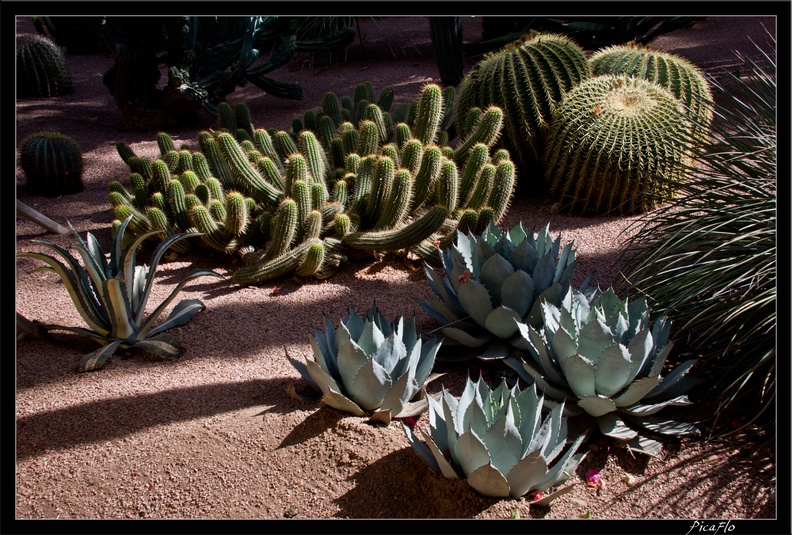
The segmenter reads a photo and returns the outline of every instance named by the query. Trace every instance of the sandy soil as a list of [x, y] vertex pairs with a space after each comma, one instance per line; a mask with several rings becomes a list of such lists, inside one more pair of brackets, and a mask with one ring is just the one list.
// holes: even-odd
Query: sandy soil
[[[675, 416], [700, 424], [705, 436], [668, 444], [659, 458], [633, 457], [625, 450], [594, 447], [570, 481], [576, 488], [547, 508], [529, 507], [527, 500], [497, 500], [479, 496], [465, 482], [447, 480], [432, 473], [411, 449], [399, 423], [379, 428], [319, 404], [318, 396], [288, 362], [284, 354], [309, 355], [308, 334], [321, 327], [323, 314], [337, 322], [351, 306], [362, 313], [375, 303], [389, 316], [416, 314], [421, 330], [436, 327], [415, 301], [431, 293], [422, 273], [410, 271], [403, 260], [390, 258], [377, 262], [348, 264], [331, 279], [301, 285], [288, 278], [244, 289], [229, 282], [200, 279], [188, 285], [179, 298], [200, 298], [208, 307], [185, 326], [169, 331], [187, 347], [182, 357], [171, 363], [141, 354], [118, 355], [100, 372], [79, 375], [75, 370], [81, 356], [95, 348], [88, 340], [57, 332], [54, 342], [28, 337], [16, 344], [16, 518], [21, 519], [506, 519], [510, 517], [554, 519], [661, 519], [669, 521], [669, 531], [685, 533], [694, 519], [775, 519], [774, 451], [751, 456], [749, 445], [736, 439], [705, 441], [712, 412], [705, 393], [692, 395], [697, 405]], [[115, 150], [116, 141], [126, 140], [138, 154], [156, 156], [155, 132], [118, 132], [120, 113], [100, 77], [113, 63], [101, 54], [66, 57], [76, 86], [73, 94], [44, 100], [17, 101], [17, 137], [43, 129], [57, 129], [77, 140], [84, 150], [84, 192], [55, 199], [28, 196], [18, 172], [18, 198], [59, 222], [71, 221], [82, 237], [90, 230], [107, 247], [112, 216], [106, 186], [114, 178], [126, 183], [129, 172]], [[347, 60], [322, 69], [302, 58], [273, 73], [277, 79], [301, 81], [305, 94], [302, 103], [274, 98], [253, 87], [238, 89], [228, 100], [248, 102], [256, 125], [289, 128], [293, 117], [318, 104], [327, 89], [350, 95], [358, 81], [370, 80], [376, 88], [395, 84], [399, 103], [415, 98], [424, 82], [439, 79], [425, 18], [402, 18], [381, 23], [379, 29], [364, 19], [365, 56], [358, 41], [349, 48]], [[577, 218], [551, 215], [549, 203], [516, 198], [505, 222], [537, 230], [549, 222], [551, 231], [578, 245], [578, 282], [590, 271], [602, 287], [618, 282], [618, 256], [634, 218]], [[656, 39], [654, 46], [684, 56], [710, 72], [735, 63], [732, 50], [752, 51], [749, 37], [763, 41], [763, 24], [774, 33], [773, 19], [710, 18], [690, 28]], [[83, 325], [56, 275], [30, 271], [39, 264], [29, 259], [16, 260], [16, 310], [28, 318], [50, 323]], [[150, 302], [156, 304], [194, 267], [211, 267], [228, 276], [239, 264], [204, 257], [183, 256], [163, 266]], [[38, 250], [34, 238], [71, 246], [75, 237], [45, 233], [42, 228], [19, 216], [16, 221], [17, 250]], [[168, 131], [177, 141], [197, 145], [197, 131], [216, 125], [216, 118], [202, 113], [195, 124]], [[467, 370], [451, 367], [429, 389], [458, 388]], [[584, 483], [589, 468], [599, 468], [604, 486], [595, 490]], [[480, 19], [466, 20], [465, 40], [478, 39]], [[21, 21], [17, 33], [34, 33], [32, 23]], [[286, 394], [291, 384], [305, 401]]]

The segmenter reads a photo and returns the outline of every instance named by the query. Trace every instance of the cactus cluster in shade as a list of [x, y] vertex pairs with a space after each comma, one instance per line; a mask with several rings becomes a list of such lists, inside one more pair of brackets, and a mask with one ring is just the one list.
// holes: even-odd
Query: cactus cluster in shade
[[[454, 94], [429, 83], [406, 112], [406, 122], [393, 123], [389, 113], [372, 103], [362, 105], [373, 93], [370, 83], [359, 84], [355, 100], [325, 94], [321, 111], [314, 114], [318, 129], [289, 132], [254, 127], [245, 104], [220, 106], [220, 129], [199, 134], [200, 152], [177, 147], [166, 133], [158, 134], [159, 159], [139, 158], [126, 143], [118, 143], [118, 152], [131, 169], [131, 192], [117, 182], [111, 184], [110, 198], [119, 219], [132, 215], [131, 230], [141, 233], [155, 227], [168, 235], [176, 231], [201, 232], [203, 245], [220, 252], [240, 254], [247, 264], [234, 273], [233, 280], [240, 284], [253, 284], [290, 273], [322, 277], [331, 274], [345, 258], [409, 251], [428, 261], [440, 261], [439, 245], [449, 243], [456, 231], [480, 230], [500, 220], [507, 210], [515, 180], [515, 167], [505, 150], [489, 152], [501, 131], [502, 111], [494, 106], [482, 113], [474, 131], [452, 148], [442, 127]], [[344, 120], [343, 109], [351, 113], [362, 108], [362, 119], [355, 123]], [[386, 88], [377, 100], [389, 107], [393, 92]]]
[[568, 93], [555, 110], [547, 143], [546, 176], [551, 195], [561, 211], [587, 215], [631, 215], [645, 212], [669, 199], [673, 194], [673, 182], [683, 180], [688, 168], [691, 125], [680, 102], [668, 91], [657, 84], [643, 79], [621, 75], [602, 75], [588, 79]]
[[37, 36], [22, 36], [17, 38], [16, 53], [17, 84], [16, 95], [21, 98], [28, 97], [44, 98], [68, 94], [72, 92], [73, 88], [72, 78], [67, 68], [64, 56], [60, 48], [49, 37]]
[[82, 192], [84, 185], [82, 180], [83, 164], [82, 153], [79, 146], [71, 137], [56, 131], [41, 131], [28, 136], [21, 141], [18, 152], [20, 166], [26, 178], [26, 184], [27, 190], [30, 194], [49, 197], [54, 197]]
[[571, 39], [561, 34], [545, 33], [531, 33], [493, 53], [488, 54], [466, 75], [459, 86], [456, 107], [457, 128], [465, 136], [471, 129], [471, 121], [480, 110], [492, 105], [498, 106], [504, 110], [504, 130], [503, 143], [517, 163], [520, 171], [521, 188], [534, 194], [543, 191], [544, 185], [541, 170], [545, 141], [553, 109], [566, 93], [590, 75], [590, 66], [582, 49]]

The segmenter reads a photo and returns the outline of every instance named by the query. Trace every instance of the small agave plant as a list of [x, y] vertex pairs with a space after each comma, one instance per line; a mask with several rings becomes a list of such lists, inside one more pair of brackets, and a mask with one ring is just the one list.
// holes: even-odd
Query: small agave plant
[[457, 233], [456, 243], [442, 252], [442, 261], [445, 274], [444, 279], [428, 266], [423, 266], [430, 285], [437, 296], [418, 302], [431, 317], [444, 325], [441, 331], [450, 344], [461, 345], [473, 348], [488, 346], [486, 354], [477, 356], [495, 358], [505, 356], [508, 351], [509, 343], [489, 344], [493, 341], [513, 342], [519, 339], [518, 325], [539, 325], [542, 320], [540, 302], [545, 301], [558, 304], [568, 289], [577, 264], [576, 250], [570, 242], [561, 250], [561, 236], [554, 241], [549, 234], [549, 224], [535, 235], [518, 223], [507, 232], [491, 224], [481, 235]]
[[504, 363], [515, 369], [522, 379], [537, 386], [550, 401], [564, 404], [568, 417], [587, 416], [593, 418], [602, 433], [626, 444], [629, 449], [656, 456], [661, 450], [661, 444], [645, 434], [674, 435], [694, 434], [698, 431], [693, 425], [656, 417], [656, 413], [668, 406], [685, 406], [691, 403], [684, 393], [697, 384], [699, 380], [686, 375], [696, 361], [692, 359], [682, 363], [665, 376], [660, 376], [664, 364], [673, 347], [669, 339], [671, 323], [662, 315], [650, 326], [650, 310], [645, 299], [622, 300], [611, 290], [592, 288], [585, 291], [570, 289], [559, 306], [546, 302], [542, 304], [543, 324], [538, 328], [519, 325], [521, 340], [516, 347], [527, 351], [532, 358], [525, 360], [513, 357], [505, 358]]
[[303, 363], [285, 354], [302, 376], [322, 392], [322, 403], [359, 417], [371, 413], [370, 421], [389, 424], [392, 418], [414, 416], [426, 411], [425, 386], [433, 367], [436, 354], [441, 344], [440, 339], [430, 339], [425, 345], [416, 332], [415, 317], [405, 321], [401, 315], [391, 323], [375, 306], [363, 317], [351, 309], [335, 331], [329, 318], [325, 317], [326, 332], [317, 331], [310, 338], [314, 358]]
[[509, 389], [504, 380], [494, 391], [481, 378], [474, 382], [468, 377], [463, 393], [458, 400], [444, 389], [438, 400], [429, 396], [429, 433], [419, 429], [425, 442], [421, 442], [411, 427], [403, 426], [412, 447], [433, 471], [448, 478], [464, 478], [477, 491], [485, 496], [518, 498], [530, 492], [536, 499], [531, 502], [543, 506], [572, 489], [572, 484], [540, 498], [540, 494], [566, 481], [587, 454], [576, 452], [585, 437], [581, 434], [567, 446], [567, 421], [563, 414], [563, 404], [556, 405], [542, 421], [543, 396], [538, 396], [534, 386], [521, 391], [518, 384]]
[[124, 233], [130, 221], [131, 215], [118, 228], [114, 234], [108, 259], [95, 237], [89, 232], [84, 241], [71, 226], [79, 243], [72, 246], [82, 258], [82, 264], [67, 250], [55, 244], [36, 240], [35, 242], [56, 251], [63, 262], [54, 256], [36, 252], [18, 252], [16, 256], [33, 258], [48, 264], [35, 269], [53, 271], [61, 278], [76, 307], [89, 329], [37, 323], [44, 330], [64, 330], [88, 337], [101, 344], [101, 348], [83, 357], [77, 370], [81, 372], [101, 369], [112, 355], [119, 349], [138, 348], [166, 358], [177, 358], [183, 348], [175, 338], [163, 331], [185, 324], [206, 307], [202, 301], [195, 299], [182, 300], [175, 306], [166, 320], [155, 326], [157, 320], [180, 291], [189, 281], [202, 276], [224, 277], [209, 269], [197, 269], [191, 272], [151, 314], [146, 317], [145, 312], [157, 266], [168, 248], [182, 239], [199, 235], [185, 233], [171, 236], [160, 243], [152, 253], [149, 266], [136, 264], [136, 251], [146, 239], [160, 231], [145, 233], [125, 247]]

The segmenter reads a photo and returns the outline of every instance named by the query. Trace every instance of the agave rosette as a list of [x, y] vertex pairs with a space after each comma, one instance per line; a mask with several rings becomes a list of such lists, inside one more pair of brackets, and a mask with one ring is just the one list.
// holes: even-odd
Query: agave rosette
[[[537, 491], [543, 493], [567, 480], [586, 454], [576, 452], [584, 438], [582, 434], [567, 444], [567, 421], [563, 414], [563, 404], [556, 405], [542, 421], [543, 396], [539, 396], [534, 385], [521, 391], [518, 385], [509, 388], [504, 380], [493, 390], [481, 379], [474, 382], [469, 378], [459, 400], [444, 389], [437, 400], [429, 396], [429, 432], [419, 429], [424, 441], [420, 441], [414, 431], [404, 424], [404, 429], [413, 448], [433, 471], [448, 478], [464, 478], [477, 491], [485, 496], [519, 498], [527, 493]], [[559, 496], [571, 490], [572, 485], [554, 491], [534, 502], [545, 506]]]
[[536, 385], [550, 401], [564, 403], [567, 416], [592, 416], [602, 433], [625, 443], [631, 449], [652, 455], [660, 453], [660, 443], [646, 436], [647, 432], [662, 435], [680, 435], [696, 433], [698, 429], [689, 424], [660, 418], [654, 415], [668, 406], [683, 406], [692, 403], [684, 393], [699, 382], [686, 374], [697, 360], [686, 360], [665, 376], [660, 374], [674, 344], [669, 339], [671, 323], [662, 315], [651, 324], [649, 308], [644, 298], [622, 300], [610, 289], [603, 291], [593, 288], [585, 291], [570, 289], [559, 306], [546, 302], [542, 304], [543, 323], [538, 329], [528, 325], [519, 325], [521, 339], [517, 347], [527, 351], [532, 357], [526, 360], [509, 356], [504, 362], [517, 371], [521, 378]]
[[326, 332], [316, 329], [310, 340], [314, 358], [303, 363], [287, 355], [293, 366], [322, 393], [322, 403], [357, 416], [371, 415], [371, 420], [389, 423], [391, 418], [413, 416], [426, 410], [425, 384], [431, 372], [441, 340], [431, 338], [424, 344], [416, 332], [415, 317], [408, 320], [399, 315], [392, 323], [374, 305], [364, 317], [351, 309], [335, 330], [329, 318], [324, 317]]
[[[428, 266], [423, 266], [435, 295], [418, 302], [431, 317], [444, 325], [441, 331], [449, 344], [480, 348], [488, 345], [489, 356], [505, 356], [504, 347], [519, 338], [518, 325], [539, 325], [542, 319], [540, 301], [558, 303], [568, 289], [577, 264], [576, 249], [571, 242], [561, 249], [561, 237], [551, 239], [548, 224], [535, 235], [527, 230], [519, 223], [506, 232], [491, 224], [481, 235], [457, 233], [455, 244], [441, 252], [445, 277], [441, 276]], [[492, 341], [504, 343], [492, 345]]]

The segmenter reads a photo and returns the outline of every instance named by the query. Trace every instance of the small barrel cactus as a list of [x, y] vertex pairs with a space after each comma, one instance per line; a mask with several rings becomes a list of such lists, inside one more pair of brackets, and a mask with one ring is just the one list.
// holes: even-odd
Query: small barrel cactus
[[56, 131], [41, 131], [26, 137], [19, 145], [19, 162], [27, 180], [27, 187], [30, 194], [51, 197], [77, 193], [83, 190], [82, 174], [83, 166], [81, 150], [75, 141], [68, 136]]
[[51, 39], [41, 36], [23, 36], [18, 39], [16, 51], [17, 79], [17, 97], [35, 97], [42, 98], [62, 95], [71, 93], [73, 88], [71, 77], [67, 69], [64, 56], [60, 48]]
[[690, 424], [654, 417], [656, 413], [668, 406], [684, 406], [691, 403], [684, 393], [698, 383], [698, 379], [686, 375], [696, 360], [685, 361], [665, 376], [660, 375], [674, 344], [669, 339], [671, 324], [663, 315], [650, 324], [650, 310], [644, 298], [622, 300], [610, 289], [603, 291], [592, 288], [585, 291], [570, 289], [559, 306], [546, 302], [542, 304], [543, 324], [538, 328], [525, 325], [519, 325], [521, 340], [516, 346], [531, 355], [524, 360], [509, 356], [504, 362], [517, 371], [521, 378], [537, 385], [547, 398], [559, 403], [565, 403], [567, 416], [593, 418], [592, 427], [625, 444], [632, 450], [652, 455], [659, 453], [661, 444], [645, 434], [678, 435], [697, 433], [697, 429]]
[[305, 364], [286, 355], [302, 376], [323, 392], [322, 402], [336, 409], [361, 417], [373, 411], [371, 420], [387, 424], [395, 417], [413, 416], [426, 410], [426, 404], [419, 401], [410, 403], [415, 397], [425, 397], [425, 384], [430, 374], [441, 342], [435, 338], [424, 344], [415, 329], [415, 317], [406, 321], [401, 316], [391, 323], [374, 305], [363, 317], [351, 309], [340, 323], [338, 329], [334, 329], [331, 321], [325, 317], [326, 332], [317, 331], [310, 338], [314, 360], [307, 360]]
[[457, 400], [444, 389], [438, 401], [429, 396], [429, 433], [421, 430], [425, 443], [420, 441], [412, 429], [404, 425], [404, 429], [413, 448], [433, 471], [448, 478], [465, 478], [474, 489], [486, 496], [519, 498], [531, 491], [532, 503], [543, 506], [572, 489], [571, 485], [539, 498], [539, 494], [566, 481], [586, 455], [577, 451], [584, 438], [583, 434], [574, 438], [567, 447], [567, 422], [563, 414], [563, 402], [553, 408], [545, 419], [541, 419], [544, 397], [538, 396], [535, 387], [522, 390], [516, 385], [510, 389], [504, 381], [494, 390], [480, 379], [474, 383], [469, 377], [461, 397]]
[[589, 59], [593, 75], [604, 75], [604, 74], [633, 76], [657, 83], [667, 89], [684, 104], [694, 125], [693, 136], [707, 136], [713, 116], [712, 95], [709, 82], [697, 67], [681, 56], [653, 49], [647, 45], [630, 44], [616, 45], [604, 48], [598, 51]]
[[624, 76], [604, 75], [590, 78], [566, 94], [554, 112], [546, 155], [546, 178], [552, 198], [558, 203], [560, 211], [585, 215], [629, 215], [643, 213], [668, 200], [674, 193], [673, 183], [684, 180], [689, 164], [691, 125], [679, 101], [668, 91], [657, 84], [642, 79]]
[[[561, 249], [561, 236], [554, 240], [550, 237], [548, 224], [536, 234], [527, 232], [520, 222], [508, 231], [503, 231], [492, 224], [480, 235], [458, 233], [455, 245], [443, 250], [442, 257], [445, 278], [428, 266], [424, 267], [429, 283], [437, 297], [432, 296], [419, 302], [430, 316], [444, 325], [441, 331], [450, 344], [468, 346], [494, 356], [499, 352], [491, 342], [500, 340], [507, 342], [501, 356], [508, 352], [509, 344], [516, 335], [519, 339], [518, 324], [528, 323], [536, 327], [541, 323], [541, 302], [546, 301], [558, 304], [568, 289], [577, 264], [576, 250], [571, 243]], [[454, 351], [454, 359], [463, 358], [467, 354]]]
[[463, 136], [468, 135], [468, 116], [474, 108], [483, 109], [494, 104], [504, 111], [504, 134], [501, 140], [514, 159], [523, 182], [519, 187], [523, 191], [536, 193], [544, 187], [540, 170], [540, 164], [544, 153], [545, 139], [553, 108], [567, 92], [590, 76], [590, 66], [583, 51], [573, 40], [560, 34], [544, 33], [533, 33], [485, 57], [465, 77], [459, 86], [456, 102], [457, 127]]

